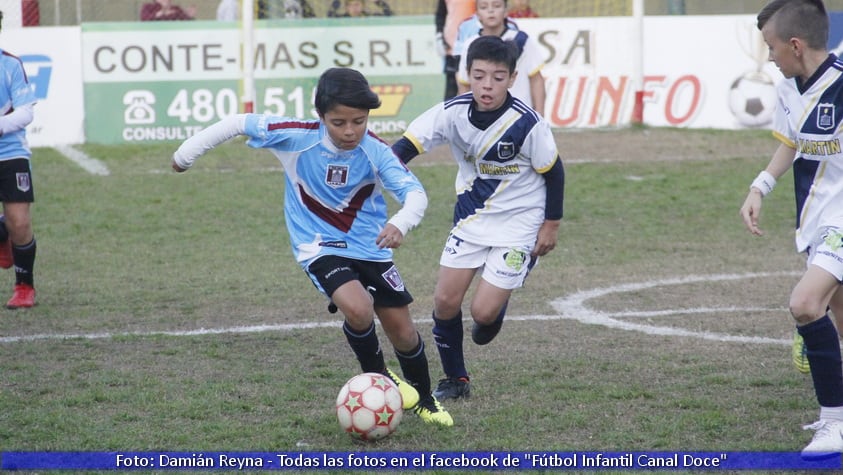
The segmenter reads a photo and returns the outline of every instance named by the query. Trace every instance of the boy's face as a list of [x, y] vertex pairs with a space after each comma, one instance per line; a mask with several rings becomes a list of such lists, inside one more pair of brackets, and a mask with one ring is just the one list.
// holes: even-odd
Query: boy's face
[[774, 21], [770, 21], [763, 27], [761, 32], [769, 52], [769, 60], [775, 63], [785, 77], [790, 78], [800, 75], [801, 64], [795, 53], [793, 42], [783, 41], [776, 32]]
[[470, 88], [479, 111], [488, 111], [495, 110], [502, 106], [506, 99], [508, 90], [515, 80], [516, 72], [511, 73], [505, 64], [476, 59], [472, 63], [468, 71]]
[[324, 114], [320, 119], [325, 123], [330, 139], [336, 147], [342, 150], [351, 150], [358, 146], [367, 132], [367, 126], [369, 110], [353, 108], [343, 105], [337, 105]]
[[346, 10], [349, 15], [353, 17], [361, 16], [364, 9], [364, 5], [362, 0], [350, 0], [346, 2]]
[[503, 0], [478, 0], [476, 3], [476, 11], [480, 22], [484, 29], [494, 29], [500, 27], [504, 22], [507, 15], [507, 11], [506, 2]]

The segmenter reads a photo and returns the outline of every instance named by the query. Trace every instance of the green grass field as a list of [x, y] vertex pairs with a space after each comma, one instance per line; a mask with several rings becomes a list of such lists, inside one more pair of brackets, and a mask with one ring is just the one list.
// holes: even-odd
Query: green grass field
[[[814, 421], [818, 413], [809, 376], [797, 373], [788, 359], [793, 325], [786, 309], [789, 292], [804, 264], [791, 242], [794, 209], [790, 174], [766, 200], [762, 223], [767, 235], [758, 239], [747, 234], [737, 214], [751, 180], [764, 166], [775, 144], [766, 132], [634, 131], [559, 134], [560, 152], [568, 160], [565, 215], [557, 249], [540, 263], [523, 289], [516, 291], [501, 336], [489, 346], [465, 345], [474, 394], [470, 400], [447, 404], [457, 424], [451, 429], [428, 427], [410, 413], [393, 436], [374, 444], [357, 443], [339, 430], [332, 407], [338, 390], [359, 368], [339, 328], [339, 316], [327, 314], [325, 302], [292, 259], [282, 217], [283, 177], [273, 156], [235, 142], [214, 150], [185, 175], [172, 173], [168, 163], [176, 144], [79, 148], [108, 166], [110, 176], [93, 176], [52, 149], [36, 149], [34, 224], [39, 245], [36, 269], [39, 306], [29, 311], [0, 311], [0, 450], [69, 451], [476, 451], [626, 451], [630, 450], [799, 451], [811, 438], [800, 426]], [[423, 224], [411, 233], [394, 258], [417, 301], [411, 307], [426, 342], [434, 381], [442, 376], [429, 321], [438, 257], [451, 220], [454, 165], [422, 157], [411, 163], [432, 199]], [[620, 133], [640, 142], [633, 154], [602, 160], [601, 149]], [[391, 349], [381, 333], [390, 365], [398, 368]], [[10, 292], [14, 276], [8, 271], [1, 286]], [[572, 307], [570, 296], [588, 296]]]

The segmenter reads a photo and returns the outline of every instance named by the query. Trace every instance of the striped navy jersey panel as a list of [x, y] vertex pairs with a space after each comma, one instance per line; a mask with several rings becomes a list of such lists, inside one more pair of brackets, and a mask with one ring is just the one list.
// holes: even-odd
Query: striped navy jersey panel
[[801, 84], [795, 79], [785, 79], [777, 85], [779, 100], [774, 123], [774, 135], [786, 145], [797, 150], [793, 166], [797, 210], [796, 235], [796, 246], [799, 251], [804, 251], [827, 226], [843, 226], [843, 148], [841, 144], [841, 127], [843, 123], [843, 63], [832, 53], [810, 79]]
[[383, 192], [387, 191], [402, 203], [410, 190], [423, 190], [421, 183], [394, 154], [388, 145], [372, 133], [365, 136], [358, 147], [349, 151], [338, 149], [331, 141], [324, 124], [320, 122], [254, 114], [249, 114], [246, 120], [246, 133], [250, 138], [247, 145], [256, 148], [267, 148], [280, 160], [285, 172], [285, 218], [295, 259], [305, 268], [315, 257], [328, 254], [373, 261], [390, 261], [393, 253], [389, 248], [378, 249], [375, 243], [377, 236], [386, 224], [388, 216], [387, 204]]
[[455, 187], [457, 198], [454, 213], [454, 232], [462, 238], [481, 245], [498, 246], [532, 246], [535, 242], [535, 236], [543, 222], [546, 197], [545, 182], [541, 174], [551, 168], [558, 156], [555, 140], [547, 122], [521, 101], [510, 96], [503, 108], [490, 112], [481, 112], [474, 109], [471, 92], [434, 106], [409, 124], [405, 135], [422, 153], [442, 144], [447, 144], [458, 166]]

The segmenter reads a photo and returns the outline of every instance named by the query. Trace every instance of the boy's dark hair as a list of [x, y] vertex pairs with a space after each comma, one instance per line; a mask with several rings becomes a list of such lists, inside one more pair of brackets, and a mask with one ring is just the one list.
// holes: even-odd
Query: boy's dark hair
[[810, 49], [823, 50], [827, 48], [829, 25], [829, 20], [825, 6], [821, 0], [773, 0], [764, 6], [757, 16], [757, 26], [760, 31], [772, 20], [775, 34], [780, 39], [786, 41], [792, 38], [799, 38], [804, 40]]
[[519, 53], [517, 45], [511, 41], [506, 41], [495, 35], [484, 35], [478, 37], [470, 43], [467, 53], [466, 65], [469, 71], [474, 60], [483, 60], [498, 64], [506, 65], [511, 74], [515, 71]]
[[381, 102], [378, 96], [371, 88], [365, 77], [358, 71], [348, 68], [330, 68], [321, 75], [318, 81], [314, 104], [318, 113], [321, 117], [338, 105], [342, 105], [353, 108], [370, 110], [380, 108]]

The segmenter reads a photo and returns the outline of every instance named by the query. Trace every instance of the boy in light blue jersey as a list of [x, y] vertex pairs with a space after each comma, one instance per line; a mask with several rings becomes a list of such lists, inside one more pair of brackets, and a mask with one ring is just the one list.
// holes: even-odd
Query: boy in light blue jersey
[[16, 276], [13, 295], [6, 305], [10, 309], [27, 308], [35, 306], [35, 294], [33, 273], [36, 251], [36, 244], [31, 221], [31, 204], [34, 200], [31, 167], [31, 151], [26, 138], [26, 127], [33, 121], [33, 107], [36, 101], [35, 90], [29, 82], [20, 59], [0, 48], [0, 69], [4, 86], [0, 87], [0, 200], [3, 204], [3, 214], [0, 218], [0, 269], [14, 267]]
[[[398, 248], [409, 230], [419, 224], [427, 205], [427, 196], [420, 182], [391, 151], [390, 147], [367, 129], [369, 111], [380, 106], [380, 100], [361, 73], [352, 69], [332, 68], [323, 73], [317, 85], [315, 105], [320, 120], [305, 120], [260, 114], [241, 114], [224, 119], [186, 140], [173, 155], [172, 167], [181, 173], [191, 167], [196, 159], [210, 149], [238, 135], [247, 135], [250, 147], [268, 149], [280, 160], [286, 173], [284, 211], [294, 256], [315, 285], [345, 316], [344, 333], [363, 371], [386, 374], [398, 384], [405, 409], [413, 409], [424, 421], [445, 426], [453, 426], [453, 420], [431, 393], [431, 384], [424, 344], [410, 316], [408, 304], [413, 300], [392, 260], [393, 249]], [[378, 316], [384, 330], [392, 344], [407, 383], [386, 367], [374, 324], [374, 315]], [[404, 206], [389, 219], [383, 191], [388, 192]]]

